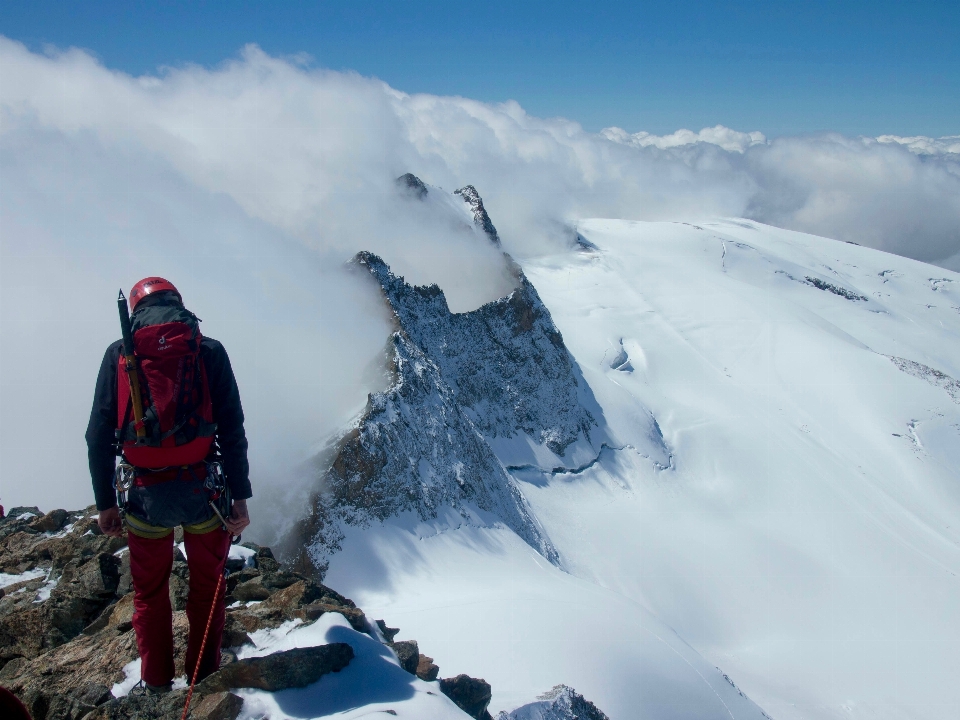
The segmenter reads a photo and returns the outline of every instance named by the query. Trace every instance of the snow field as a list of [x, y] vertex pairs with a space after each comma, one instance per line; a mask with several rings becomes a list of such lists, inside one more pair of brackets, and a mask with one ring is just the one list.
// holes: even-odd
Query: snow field
[[[960, 474], [956, 463], [960, 434], [960, 408], [942, 388], [906, 374], [884, 355], [904, 357], [960, 377], [960, 277], [930, 266], [855, 246], [748, 223], [724, 222], [701, 226], [599, 220], [582, 222], [578, 230], [600, 252], [542, 258], [524, 265], [598, 398], [613, 436], [635, 441], [630, 414], [638, 404], [654, 413], [673, 456], [674, 468], [651, 474], [636, 453], [620, 452], [577, 476], [557, 475], [522, 488], [570, 571], [647, 604], [659, 618], [738, 683], [751, 698], [775, 717], [954, 717], [960, 708], [960, 693], [953, 679], [960, 664], [960, 617], [956, 602], [960, 564]], [[605, 362], [622, 343], [635, 371], [613, 370]], [[869, 299], [852, 300], [804, 281], [809, 277]]]
[[326, 582], [345, 591], [371, 617], [382, 617], [401, 630], [396, 639], [417, 639], [422, 652], [434, 657], [444, 678], [463, 673], [485, 679], [494, 688], [490, 714], [514, 709], [561, 682], [571, 685], [613, 718], [675, 718], [763, 718], [759, 709], [743, 696], [713, 667], [637, 602], [556, 568], [503, 526], [458, 523], [458, 516], [441, 518], [434, 524], [416, 523], [407, 518], [392, 520], [379, 528], [350, 531], [342, 552], [334, 556]]

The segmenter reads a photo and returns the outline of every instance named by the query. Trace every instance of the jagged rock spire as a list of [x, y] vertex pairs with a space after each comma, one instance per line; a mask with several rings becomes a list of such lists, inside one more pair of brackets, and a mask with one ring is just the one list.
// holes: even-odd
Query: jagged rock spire
[[422, 201], [428, 195], [428, 189], [424, 182], [411, 173], [407, 173], [395, 179], [395, 181], [402, 191]]
[[470, 207], [473, 213], [475, 224], [483, 230], [488, 237], [498, 248], [502, 245], [498, 233], [489, 216], [484, 206], [481, 198], [475, 187], [471, 185], [467, 185], [453, 192], [454, 194], [460, 195], [463, 199]]

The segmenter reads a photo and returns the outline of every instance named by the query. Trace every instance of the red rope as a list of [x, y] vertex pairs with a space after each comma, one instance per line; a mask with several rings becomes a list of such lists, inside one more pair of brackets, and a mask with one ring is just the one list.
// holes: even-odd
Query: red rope
[[224, 577], [223, 569], [229, 556], [229, 545], [224, 560], [223, 565], [219, 574], [217, 586], [210, 610], [198, 657], [196, 663], [181, 720], [186, 720], [200, 667], [202, 660], [217, 602]]

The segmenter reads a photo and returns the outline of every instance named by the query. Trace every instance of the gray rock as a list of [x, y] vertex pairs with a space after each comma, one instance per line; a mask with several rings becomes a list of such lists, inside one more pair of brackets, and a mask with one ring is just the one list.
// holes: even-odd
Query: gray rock
[[535, 702], [524, 705], [510, 712], [500, 712], [495, 720], [610, 720], [607, 716], [591, 702], [587, 700], [573, 689], [564, 685], [558, 685], [537, 698]]
[[384, 620], [376, 620], [377, 625], [384, 638], [388, 644], [393, 642], [394, 638], [399, 631], [399, 628], [391, 628], [387, 626]]
[[407, 173], [395, 179], [396, 184], [402, 191], [410, 196], [420, 200], [424, 199], [428, 193], [428, 189], [424, 183], [416, 176], [411, 173]]
[[325, 674], [341, 671], [355, 657], [352, 647], [345, 643], [332, 643], [315, 647], [297, 648], [261, 657], [245, 659], [225, 666], [205, 679], [198, 687], [205, 694], [224, 691], [236, 688], [252, 688], [270, 691], [304, 687], [317, 681]]
[[254, 601], [263, 601], [270, 597], [270, 591], [262, 583], [260, 577], [256, 577], [249, 581], [241, 584], [233, 590], [232, 596], [235, 600], [247, 602]]

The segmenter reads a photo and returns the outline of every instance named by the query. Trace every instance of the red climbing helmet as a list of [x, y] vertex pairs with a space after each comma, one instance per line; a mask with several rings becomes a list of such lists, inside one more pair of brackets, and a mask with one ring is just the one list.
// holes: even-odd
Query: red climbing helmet
[[171, 291], [181, 297], [179, 292], [173, 284], [165, 279], [160, 277], [148, 277], [141, 280], [132, 287], [129, 296], [129, 303], [131, 312], [136, 309], [137, 304], [148, 295], [163, 291]]

